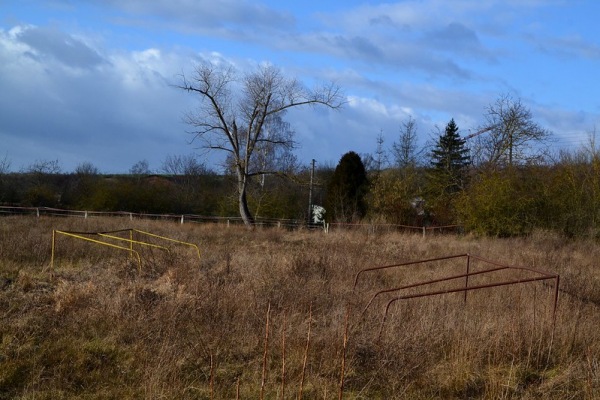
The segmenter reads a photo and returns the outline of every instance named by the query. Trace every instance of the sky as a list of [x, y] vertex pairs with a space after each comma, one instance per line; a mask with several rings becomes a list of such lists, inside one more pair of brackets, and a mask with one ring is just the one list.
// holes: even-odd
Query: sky
[[600, 127], [600, 24], [600, 2], [593, 0], [441, 0], [368, 1], [190, 0], [0, 0], [0, 159], [8, 162], [12, 171], [24, 171], [37, 162], [57, 161], [63, 172], [71, 172], [84, 163], [90, 163], [103, 173], [127, 173], [135, 163], [146, 161], [152, 171], [159, 172], [166, 157], [195, 155], [210, 168], [220, 170], [220, 155], [203, 151], [184, 122], [184, 115], [198, 108], [198, 97], [176, 88], [183, 76], [189, 77], [200, 62], [208, 61], [231, 64], [241, 76], [265, 64], [277, 66], [286, 77], [296, 78], [306, 86], [333, 81], [342, 88], [346, 102], [341, 110], [313, 107], [295, 109], [286, 114], [300, 148], [295, 151], [300, 164], [335, 165], [344, 153], [374, 154], [380, 134], [386, 151], [399, 141], [400, 126], [410, 117], [416, 121], [419, 146], [426, 146], [453, 117], [463, 137], [475, 131], [485, 123], [486, 109], [504, 94], [520, 100], [531, 112], [536, 123], [553, 133], [553, 148], [573, 151], [586, 145], [595, 129]]

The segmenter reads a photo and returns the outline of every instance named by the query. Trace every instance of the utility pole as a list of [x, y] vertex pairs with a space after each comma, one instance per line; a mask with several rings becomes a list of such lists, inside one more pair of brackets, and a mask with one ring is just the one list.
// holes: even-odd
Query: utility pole
[[312, 222], [312, 208], [313, 210], [312, 203], [312, 199], [313, 181], [315, 165], [315, 159], [312, 159], [312, 165], [310, 177], [309, 193], [308, 214], [308, 224], [309, 226]]

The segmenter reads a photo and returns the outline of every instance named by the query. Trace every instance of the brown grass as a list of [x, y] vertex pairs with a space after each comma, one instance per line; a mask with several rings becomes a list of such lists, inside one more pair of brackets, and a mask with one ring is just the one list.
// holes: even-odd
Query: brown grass
[[[336, 399], [343, 384], [344, 399], [468, 399], [592, 399], [600, 397], [600, 268], [600, 246], [594, 241], [570, 241], [542, 231], [523, 239], [476, 239], [471, 237], [410, 235], [397, 233], [284, 231], [120, 219], [42, 219], [0, 218], [0, 399], [139, 398], [215, 399], [240, 398], [297, 399], [302, 388], [302, 398]], [[552, 323], [552, 283], [532, 283], [469, 293], [465, 304], [461, 293], [395, 303], [379, 337], [383, 307], [391, 297], [380, 298], [362, 315], [362, 309], [375, 290], [463, 272], [460, 262], [442, 262], [370, 275], [353, 291], [353, 277], [362, 268], [468, 252], [504, 263], [538, 268], [561, 274], [561, 293], [555, 327]], [[200, 262], [192, 249], [174, 246], [171, 254], [157, 249], [140, 249], [143, 262], [141, 275], [128, 254], [65, 237], [58, 238], [54, 271], [49, 270], [52, 229], [96, 231], [131, 227], [198, 244], [203, 254]], [[478, 277], [480, 284], [510, 276]], [[346, 344], [345, 320], [349, 308]]]

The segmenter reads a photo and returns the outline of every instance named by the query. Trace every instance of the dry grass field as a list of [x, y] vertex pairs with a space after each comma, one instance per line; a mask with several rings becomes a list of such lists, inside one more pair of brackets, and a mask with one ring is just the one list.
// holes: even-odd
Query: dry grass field
[[[3, 217], [0, 222], [0, 399], [339, 399], [600, 399], [600, 244], [592, 241], [570, 241], [544, 231], [519, 239], [474, 238], [467, 236], [423, 236], [399, 233], [295, 231], [187, 224], [123, 219], [67, 219]], [[353, 280], [360, 269], [464, 253], [470, 253], [505, 264], [532, 267], [561, 275], [560, 296], [553, 324], [554, 281], [526, 283], [469, 292], [465, 301], [463, 292], [393, 302], [384, 325], [382, 321], [386, 303], [399, 293], [382, 294], [365, 310], [368, 300], [379, 290], [464, 273], [464, 259], [439, 261], [363, 274], [355, 289]], [[202, 252], [200, 260], [192, 248], [169, 244], [171, 251], [135, 245], [142, 258], [141, 272], [129, 252], [57, 235], [54, 268], [50, 269], [52, 230], [102, 231], [132, 227], [198, 245]], [[507, 270], [472, 277], [471, 286], [530, 276], [522, 272]], [[463, 279], [403, 291], [406, 295], [461, 287]], [[472, 261], [472, 271], [488, 268], [484, 263]]]

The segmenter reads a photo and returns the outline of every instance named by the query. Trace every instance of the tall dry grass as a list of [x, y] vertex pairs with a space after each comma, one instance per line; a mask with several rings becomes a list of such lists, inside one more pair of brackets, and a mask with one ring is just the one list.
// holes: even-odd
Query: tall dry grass
[[[542, 231], [523, 239], [480, 239], [456, 236], [425, 237], [397, 233], [288, 231], [117, 219], [66, 219], [2, 218], [0, 226], [0, 399], [136, 398], [219, 399], [250, 398], [321, 399], [425, 399], [438, 398], [531, 399], [600, 398], [600, 291], [598, 287], [600, 246], [594, 241], [570, 241]], [[552, 324], [552, 283], [532, 283], [468, 293], [467, 302], [460, 293], [395, 302], [382, 328], [383, 307], [391, 297], [379, 298], [362, 314], [365, 304], [378, 289], [464, 272], [460, 261], [432, 263], [365, 276], [353, 290], [354, 275], [363, 268], [469, 252], [507, 264], [528, 266], [560, 273], [562, 290], [555, 325]], [[131, 227], [198, 244], [202, 251], [201, 261], [191, 249], [174, 245], [171, 253], [149, 248], [141, 249], [142, 273], [128, 254], [65, 237], [57, 237], [54, 270], [49, 269], [52, 230], [99, 231]], [[513, 278], [510, 274], [479, 277], [473, 284]]]

